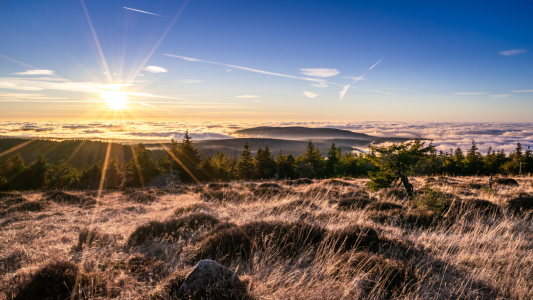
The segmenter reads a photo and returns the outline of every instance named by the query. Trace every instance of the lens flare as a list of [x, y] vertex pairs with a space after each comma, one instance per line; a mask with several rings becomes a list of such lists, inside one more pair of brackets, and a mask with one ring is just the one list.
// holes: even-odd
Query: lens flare
[[100, 97], [106, 101], [111, 108], [116, 109], [120, 109], [124, 108], [128, 101], [126, 100], [128, 100], [125, 93], [120, 91], [112, 91], [108, 92], [100, 93]]

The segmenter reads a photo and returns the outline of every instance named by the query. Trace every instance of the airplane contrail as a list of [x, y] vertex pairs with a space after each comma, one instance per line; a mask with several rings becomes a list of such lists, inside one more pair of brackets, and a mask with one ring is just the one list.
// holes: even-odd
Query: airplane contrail
[[125, 9], [138, 12], [148, 14], [157, 16], [164, 17], [164, 16], [157, 14], [144, 11], [131, 8], [127, 7], [122, 7]]
[[371, 70], [376, 66], [383, 60], [381, 59], [378, 61], [373, 65], [365, 72], [360, 76], [354, 79], [354, 80], [351, 84], [344, 86], [340, 93], [339, 94], [340, 98], [339, 101], [342, 101], [342, 99], [345, 95], [347, 91], [350, 87], [351, 85], [360, 80]]
[[327, 82], [323, 79], [313, 78], [309, 78], [296, 76], [277, 73], [266, 71], [245, 67], [227, 64], [202, 60], [194, 58], [187, 57], [169, 54], [165, 54], [166, 56], [178, 58], [188, 61], [195, 62], [200, 62], [218, 65], [229, 67], [242, 70], [258, 73], [275, 76], [290, 78], [303, 80], [317, 82], [321, 82], [333, 84], [341, 86], [340, 84], [331, 82]]

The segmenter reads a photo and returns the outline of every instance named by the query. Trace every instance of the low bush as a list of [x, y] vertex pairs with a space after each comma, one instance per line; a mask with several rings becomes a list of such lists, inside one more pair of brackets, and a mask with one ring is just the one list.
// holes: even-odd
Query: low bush
[[231, 185], [228, 183], [209, 183], [206, 188], [210, 190], [219, 190], [227, 188], [231, 188]]
[[458, 187], [468, 189], [481, 189], [487, 185], [485, 185], [477, 182], [469, 181], [467, 182], [465, 182], [458, 184]]
[[347, 251], [353, 248], [362, 249], [366, 249], [371, 251], [375, 251], [378, 249], [380, 242], [380, 238], [378, 232], [374, 229], [369, 227], [354, 225], [338, 230], [332, 231], [329, 234], [328, 239], [333, 242], [333, 246], [334, 246], [336, 250]]
[[275, 183], [260, 183], [258, 187], [259, 189], [263, 188], [274, 189], [281, 189], [279, 190], [283, 189], [279, 184]]
[[390, 210], [397, 209], [401, 209], [405, 208], [401, 205], [396, 203], [384, 201], [377, 201], [369, 204], [367, 207], [368, 210], [379, 211]]
[[285, 211], [287, 211], [291, 212], [296, 210], [299, 208], [309, 208], [313, 210], [319, 209], [318, 208], [318, 206], [311, 201], [309, 200], [297, 199], [299, 200], [295, 200], [275, 206], [272, 210], [273, 215], [274, 214], [279, 214]]
[[266, 187], [261, 187], [256, 189], [252, 192], [255, 197], [263, 198], [268, 197], [273, 197], [278, 196], [282, 194], [282, 190], [280, 188]]
[[66, 299], [82, 299], [91, 298], [95, 296], [107, 296], [106, 283], [97, 274], [84, 272], [76, 265], [70, 262], [60, 261], [51, 263], [42, 267], [36, 271], [26, 280], [15, 287], [14, 290], [8, 292], [8, 298], [15, 300]]
[[409, 195], [406, 193], [405, 189], [397, 188], [390, 188], [385, 190], [384, 190], [379, 194], [381, 199], [394, 199], [403, 200], [407, 199]]
[[368, 196], [356, 196], [358, 197], [341, 198], [337, 203], [337, 208], [341, 210], [353, 210], [360, 209], [364, 208], [372, 202]]
[[110, 244], [111, 240], [109, 234], [104, 234], [94, 229], [84, 229], [79, 233], [78, 237], [78, 241], [77, 245], [73, 247], [73, 251], [78, 251], [82, 250], [84, 246], [90, 248], [94, 246], [101, 247]]
[[217, 190], [213, 191], [205, 191], [200, 193], [201, 198], [205, 201], [212, 202], [233, 202], [242, 200], [244, 197], [243, 195], [235, 191], [229, 190]]
[[209, 206], [204, 203], [195, 203], [190, 205], [182, 207], [181, 207], [175, 210], [174, 215], [179, 216], [188, 213], [192, 212], [203, 211], [203, 210], [207, 211], [209, 210]]
[[215, 260], [225, 265], [229, 265], [233, 259], [249, 259], [254, 251], [264, 251], [270, 247], [273, 247], [275, 255], [281, 258], [293, 258], [303, 250], [310, 246], [317, 246], [325, 235], [326, 230], [320, 227], [311, 225], [303, 221], [293, 222], [270, 222], [261, 221], [257, 222], [253, 222], [240, 226], [228, 225], [214, 228], [212, 231], [207, 233], [203, 239], [197, 246], [197, 250], [193, 258], [195, 262], [201, 259], [210, 259]]
[[156, 221], [152, 221], [147, 224], [139, 226], [128, 238], [127, 245], [130, 247], [141, 245], [148, 241], [158, 238], [166, 238], [172, 241], [180, 238], [181, 237], [186, 237], [192, 231], [205, 227], [210, 228], [220, 222], [216, 218], [208, 214], [202, 213], [194, 213], [177, 219], [172, 219], [162, 222]]
[[91, 205], [97, 203], [95, 202], [97, 201], [92, 198], [88, 197], [82, 197], [75, 195], [70, 194], [60, 191], [48, 191], [50, 192], [45, 192], [43, 195], [45, 199], [52, 201], [56, 203], [65, 204], [70, 204]]
[[157, 200], [156, 196], [151, 194], [147, 194], [139, 191], [135, 191], [126, 195], [126, 200], [130, 201], [143, 204], [147, 203], [151, 203]]
[[332, 180], [326, 181], [323, 183], [326, 185], [338, 186], [347, 187], [352, 186], [352, 184], [344, 181], [334, 179], [330, 179]]
[[375, 211], [371, 212], [367, 215], [369, 219], [377, 223], [385, 224], [387, 223], [391, 223], [398, 226], [416, 227], [429, 228], [434, 222], [435, 217], [435, 213], [429, 210], [419, 209], [413, 209], [409, 210], [401, 209], [391, 209], [393, 210], [381, 211]]
[[303, 194], [304, 197], [309, 198], [309, 197], [316, 198], [330, 197], [334, 198], [338, 198], [340, 194], [338, 190], [330, 188], [319, 187], [315, 187], [310, 189]]
[[515, 214], [525, 213], [528, 212], [533, 211], [533, 197], [531, 196], [524, 196], [522, 197], [517, 197], [507, 201], [506, 206], [509, 211]]
[[362, 299], [372, 298], [373, 299], [393, 299], [400, 298], [412, 292], [415, 284], [419, 279], [413, 266], [400, 260], [388, 259], [383, 256], [378, 255], [367, 252], [348, 253], [341, 256], [335, 265], [336, 265], [338, 272], [347, 272], [353, 276], [358, 276], [359, 280], [354, 281], [354, 285], [350, 296]]
[[313, 180], [312, 180], [308, 178], [302, 178], [294, 180], [294, 185], [309, 185], [313, 183]]
[[519, 184], [515, 179], [511, 178], [495, 178], [493, 181], [495, 184], [511, 186], [519, 186]]
[[0, 275], [4, 275], [8, 273], [12, 273], [22, 267], [22, 263], [26, 256], [24, 252], [19, 250], [15, 250], [8, 255], [2, 258], [0, 258]]
[[429, 185], [426, 185], [424, 189], [422, 194], [417, 195], [414, 200], [415, 205], [419, 208], [433, 211], [439, 213], [443, 211], [445, 207], [446, 203], [449, 198], [446, 194], [438, 190], [433, 188]]

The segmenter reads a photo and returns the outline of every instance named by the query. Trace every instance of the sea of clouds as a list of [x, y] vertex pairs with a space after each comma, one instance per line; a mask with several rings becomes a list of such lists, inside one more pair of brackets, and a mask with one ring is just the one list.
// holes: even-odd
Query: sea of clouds
[[439, 150], [449, 151], [450, 148], [460, 147], [464, 150], [471, 146], [472, 140], [475, 140], [481, 152], [486, 152], [489, 146], [496, 150], [503, 149], [507, 152], [514, 151], [517, 142], [521, 142], [525, 147], [533, 144], [533, 123], [463, 123], [395, 122], [247, 122], [136, 122], [132, 121], [118, 122], [0, 122], [0, 137], [38, 138], [53, 139], [85, 139], [120, 142], [124, 143], [147, 142], [167, 142], [172, 139], [181, 140], [187, 128], [193, 140], [222, 139], [238, 137], [234, 132], [240, 129], [261, 126], [297, 126], [334, 128], [348, 130], [380, 137], [397, 137], [431, 139]]

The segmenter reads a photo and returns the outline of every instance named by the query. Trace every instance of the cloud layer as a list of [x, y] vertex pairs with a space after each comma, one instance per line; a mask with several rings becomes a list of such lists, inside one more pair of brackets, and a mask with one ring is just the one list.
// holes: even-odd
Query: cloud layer
[[309, 69], [300, 69], [301, 73], [307, 76], [320, 77], [326, 78], [338, 75], [340, 73], [339, 71], [335, 69], [323, 68], [311, 68]]
[[167, 72], [167, 69], [157, 66], [148, 66], [143, 69], [144, 70], [151, 73], [163, 73]]
[[181, 139], [187, 128], [194, 140], [231, 138], [236, 129], [263, 126], [296, 126], [336, 128], [358, 132], [380, 137], [430, 138], [439, 150], [447, 151], [460, 147], [465, 151], [470, 145], [475, 140], [481, 152], [485, 152], [489, 146], [498, 150], [502, 149], [509, 153], [514, 150], [519, 140], [525, 147], [533, 145], [533, 123], [441, 123], [419, 122], [415, 123], [403, 122], [243, 122], [239, 123], [231, 122], [147, 122], [141, 123], [133, 122], [0, 122], [0, 137], [42, 138], [107, 140], [127, 143], [168, 141], [172, 139]]

